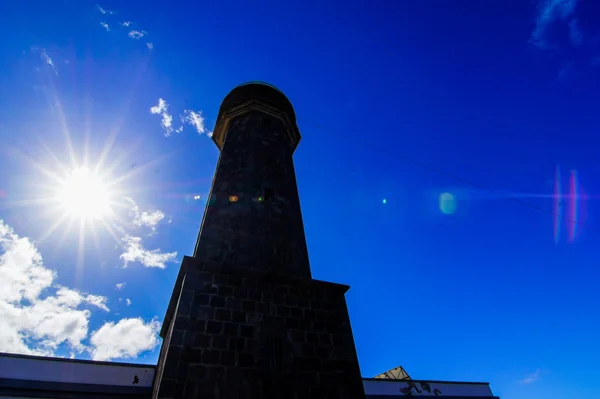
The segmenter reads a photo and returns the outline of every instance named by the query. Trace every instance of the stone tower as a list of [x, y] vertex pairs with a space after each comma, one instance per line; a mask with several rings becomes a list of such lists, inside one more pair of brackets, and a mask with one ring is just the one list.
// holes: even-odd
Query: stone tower
[[184, 257], [161, 331], [163, 340], [153, 390], [153, 398], [239, 398], [276, 399], [365, 398], [345, 298], [348, 286], [315, 280], [311, 276], [292, 155], [300, 140], [293, 107], [284, 94], [274, 87], [260, 83], [249, 83], [237, 87], [226, 96], [220, 108], [213, 139], [221, 152], [193, 257]]

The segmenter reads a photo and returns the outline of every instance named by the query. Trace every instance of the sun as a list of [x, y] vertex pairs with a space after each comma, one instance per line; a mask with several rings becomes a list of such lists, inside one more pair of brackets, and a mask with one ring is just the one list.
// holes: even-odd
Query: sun
[[59, 182], [58, 187], [57, 200], [66, 213], [73, 217], [85, 220], [104, 219], [112, 214], [111, 199], [111, 194], [106, 184], [102, 181], [101, 177], [94, 173], [88, 168], [84, 166], [73, 169], [68, 172], [66, 177]]

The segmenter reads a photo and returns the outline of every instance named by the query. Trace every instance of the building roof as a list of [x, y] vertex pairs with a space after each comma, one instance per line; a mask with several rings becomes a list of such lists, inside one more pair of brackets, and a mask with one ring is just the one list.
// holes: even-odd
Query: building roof
[[408, 374], [404, 369], [402, 366], [398, 366], [396, 367], [378, 375], [373, 378], [378, 379], [382, 379], [403, 380], [411, 380], [410, 376]]
[[66, 398], [86, 396], [96, 398], [114, 398], [149, 397], [154, 377], [155, 365], [149, 365], [103, 362], [0, 353], [0, 397], [19, 397]]
[[[100, 399], [150, 398], [156, 365], [121, 363], [46, 357], [0, 353], [0, 397], [55, 398], [78, 398], [82, 397]], [[363, 378], [363, 383], [367, 399], [380, 398], [406, 397], [409, 391], [411, 396], [435, 396], [439, 398], [468, 399], [498, 399], [493, 395], [488, 383], [470, 382], [455, 382], [405, 379], [391, 377], [402, 376], [400, 369], [408, 376], [402, 368], [398, 367], [380, 375], [389, 373], [390, 377]]]
[[292, 122], [296, 123], [296, 117], [294, 109], [291, 103], [285, 94], [279, 89], [273, 85], [265, 82], [257, 81], [250, 81], [237, 86], [229, 92], [222, 102], [219, 113], [219, 115], [228, 110], [246, 102], [253, 100], [259, 100], [270, 104], [286, 113]]

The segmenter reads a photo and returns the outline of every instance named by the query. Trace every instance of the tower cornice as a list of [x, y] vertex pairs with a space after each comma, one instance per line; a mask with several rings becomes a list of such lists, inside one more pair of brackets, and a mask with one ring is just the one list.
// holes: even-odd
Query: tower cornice
[[293, 153], [294, 152], [301, 138], [299, 130], [296, 123], [295, 113], [291, 104], [285, 95], [279, 90], [273, 86], [260, 83], [248, 83], [250, 84], [240, 85], [231, 91], [222, 103], [213, 133], [212, 139], [220, 150], [222, 151], [230, 121], [238, 116], [253, 110], [261, 112], [279, 119], [282, 121], [286, 129], [286, 134]]

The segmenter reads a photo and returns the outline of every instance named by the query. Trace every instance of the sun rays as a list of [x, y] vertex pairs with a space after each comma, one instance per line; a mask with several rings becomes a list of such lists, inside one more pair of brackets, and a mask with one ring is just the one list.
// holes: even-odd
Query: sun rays
[[48, 226], [39, 236], [38, 241], [53, 240], [58, 249], [69, 235], [74, 233], [79, 234], [78, 240], [80, 245], [79, 252], [83, 251], [85, 236], [89, 231], [95, 238], [100, 230], [104, 230], [110, 234], [116, 242], [120, 242], [116, 231], [121, 229], [124, 222], [120, 216], [127, 205], [122, 199], [126, 194], [115, 181], [123, 176], [116, 177], [107, 172], [114, 168], [108, 168], [104, 171], [99, 170], [98, 165], [71, 160], [66, 164], [60, 162], [59, 158], [46, 149], [47, 157], [45, 162], [28, 157], [26, 161], [38, 171], [40, 179], [31, 185], [29, 198], [14, 202], [14, 206], [28, 207], [48, 221]]
[[[56, 118], [56, 133], [38, 137], [33, 143], [20, 143], [19, 148], [5, 148], [7, 154], [19, 160], [27, 174], [21, 177], [22, 192], [14, 194], [3, 204], [10, 208], [21, 208], [20, 212], [25, 212], [38, 218], [39, 229], [35, 237], [38, 243], [48, 241], [56, 251], [61, 251], [67, 240], [77, 247], [77, 267], [81, 268], [91, 238], [96, 249], [101, 248], [105, 236], [109, 235], [116, 245], [121, 245], [121, 238], [128, 221], [129, 203], [124, 199], [141, 190], [136, 182], [140, 174], [155, 166], [165, 157], [159, 157], [132, 169], [129, 165], [138, 146], [129, 144], [124, 152], [117, 139], [122, 127], [122, 118], [116, 118], [117, 125], [106, 133], [93, 131], [94, 127], [88, 122], [84, 132], [73, 136], [58, 97], [52, 96]], [[89, 137], [104, 137], [103, 142], [91, 144]]]

